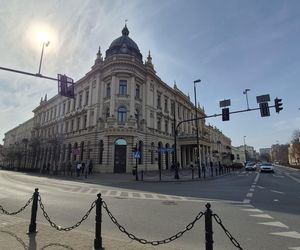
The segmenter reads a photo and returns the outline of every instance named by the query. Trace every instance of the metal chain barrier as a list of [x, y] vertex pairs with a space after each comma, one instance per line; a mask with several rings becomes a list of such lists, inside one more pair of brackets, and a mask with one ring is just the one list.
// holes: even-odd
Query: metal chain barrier
[[218, 224], [219, 224], [224, 231], [225, 233], [228, 237], [235, 247], [241, 250], [243, 250], [243, 249], [237, 241], [230, 233], [225, 227], [222, 222], [221, 218], [216, 214], [214, 214], [212, 215], [217, 223]]
[[32, 202], [33, 198], [31, 197], [23, 207], [22, 207], [17, 211], [13, 212], [9, 212], [6, 210], [0, 205], [0, 212], [1, 210], [3, 214], [8, 215], [15, 215], [21, 212]]
[[193, 228], [195, 223], [199, 220], [201, 219], [201, 218], [204, 214], [203, 212], [199, 212], [199, 213], [192, 222], [188, 224], [184, 230], [180, 231], [176, 234], [170, 237], [163, 240], [153, 241], [147, 241], [149, 240], [139, 238], [132, 234], [128, 232], [127, 231], [124, 227], [119, 224], [117, 220], [112, 214], [108, 208], [108, 207], [105, 201], [104, 200], [102, 205], [108, 214], [112, 222], [118, 227], [121, 232], [125, 234], [131, 239], [137, 241], [142, 244], [150, 244], [154, 246], [157, 246], [161, 244], [166, 244], [171, 242], [179, 238], [185, 233]]
[[45, 210], [44, 205], [42, 202], [40, 194], [38, 198], [38, 199], [40, 207], [46, 220], [48, 221], [51, 226], [59, 231], [69, 231], [74, 229], [81, 225], [82, 222], [87, 219], [90, 213], [96, 205], [96, 204], [95, 200], [91, 205], [90, 209], [87, 212], [82, 218], [81, 220], [74, 225], [69, 227], [63, 228], [60, 226], [59, 226], [52, 221], [51, 220], [49, 216]]

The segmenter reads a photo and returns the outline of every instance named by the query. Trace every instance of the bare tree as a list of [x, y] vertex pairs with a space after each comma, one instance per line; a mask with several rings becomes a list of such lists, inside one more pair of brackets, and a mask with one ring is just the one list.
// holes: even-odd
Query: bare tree
[[295, 130], [293, 133], [292, 137], [291, 146], [291, 154], [293, 158], [296, 162], [298, 165], [300, 162], [300, 140], [299, 142], [300, 138], [300, 130]]

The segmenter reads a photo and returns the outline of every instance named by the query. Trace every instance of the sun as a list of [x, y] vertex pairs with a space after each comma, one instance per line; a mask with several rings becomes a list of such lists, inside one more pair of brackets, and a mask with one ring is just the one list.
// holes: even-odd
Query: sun
[[47, 46], [49, 41], [51, 45], [47, 48], [47, 52], [51, 52], [51, 50], [55, 47], [57, 47], [57, 38], [56, 33], [50, 25], [45, 23], [39, 22], [34, 22], [36, 23], [31, 23], [28, 28], [26, 34], [26, 38], [27, 44], [35, 50], [39, 51], [43, 43], [47, 44]]

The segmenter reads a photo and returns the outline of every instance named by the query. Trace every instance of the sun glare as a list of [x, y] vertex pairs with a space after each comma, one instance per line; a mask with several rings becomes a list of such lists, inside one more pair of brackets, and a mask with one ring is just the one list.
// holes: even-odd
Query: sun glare
[[26, 36], [27, 43], [35, 50], [39, 51], [43, 43], [51, 42], [49, 43], [52, 45], [47, 48], [47, 52], [49, 52], [57, 46], [57, 36], [56, 36], [54, 31], [48, 24], [42, 23], [38, 22], [40, 23], [32, 23], [28, 28]]
[[40, 31], [38, 32], [37, 32], [36, 36], [39, 42], [44, 43], [48, 42], [50, 39], [48, 34], [44, 31]]

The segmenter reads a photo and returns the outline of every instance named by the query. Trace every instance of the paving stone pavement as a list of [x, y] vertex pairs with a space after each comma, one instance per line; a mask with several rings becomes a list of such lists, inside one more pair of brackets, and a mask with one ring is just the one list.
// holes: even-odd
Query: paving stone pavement
[[[82, 250], [93, 249], [94, 243], [94, 234], [87, 232], [83, 232], [78, 230], [74, 230], [67, 232], [61, 232], [54, 229], [51, 226], [37, 222], [38, 233], [29, 235], [27, 234], [29, 222], [12, 216], [0, 215], [0, 250], [63, 250], [67, 249], [72, 250]], [[174, 243], [171, 247], [163, 246], [155, 247], [138, 243], [129, 239], [127, 240], [122, 240], [103, 237], [103, 247], [107, 250], [151, 250], [156, 249], [169, 250], [171, 249], [176, 250], [180, 250], [180, 248], [174, 248]]]

